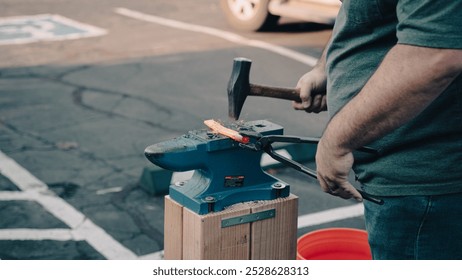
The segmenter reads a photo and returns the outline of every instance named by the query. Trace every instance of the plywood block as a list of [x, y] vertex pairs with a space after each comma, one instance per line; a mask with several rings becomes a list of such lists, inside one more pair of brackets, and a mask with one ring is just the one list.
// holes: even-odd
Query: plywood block
[[289, 260], [296, 259], [298, 206], [298, 197], [292, 194], [288, 197], [269, 201], [260, 201], [252, 206], [251, 212], [256, 213], [271, 209], [276, 209], [276, 214], [275, 218], [262, 220], [251, 224], [251, 247], [250, 258], [254, 260], [271, 260], [278, 259]]
[[243, 224], [225, 228], [220, 227], [223, 219], [245, 215], [250, 213], [250, 208], [245, 204], [240, 203], [220, 212], [212, 213], [204, 215], [199, 215], [185, 208], [183, 210], [183, 259], [249, 259], [250, 243], [250, 224]]
[[173, 200], [168, 196], [166, 196], [164, 202], [165, 200], [164, 223], [164, 258], [168, 260], [179, 260], [183, 259], [183, 241], [183, 209], [184, 207]]

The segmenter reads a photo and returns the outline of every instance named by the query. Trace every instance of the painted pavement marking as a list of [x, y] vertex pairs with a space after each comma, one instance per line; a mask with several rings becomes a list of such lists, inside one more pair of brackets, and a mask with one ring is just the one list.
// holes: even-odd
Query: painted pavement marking
[[4, 229], [0, 231], [0, 239], [8, 238], [15, 239], [29, 239], [31, 238], [35, 240], [54, 237], [59, 240], [68, 238], [74, 240], [84, 240], [107, 259], [120, 259], [125, 260], [134, 259], [138, 259], [139, 257], [121, 244], [101, 228], [95, 224], [87, 217], [77, 210], [72, 206], [49, 190], [47, 185], [38, 179], [2, 152], [0, 150], [0, 173], [16, 185], [22, 192], [0, 192], [0, 200], [28, 200], [37, 202], [47, 211], [70, 227], [70, 230], [62, 229], [39, 230], [29, 229]]
[[264, 49], [295, 60], [313, 67], [318, 59], [290, 49], [272, 44], [262, 41], [249, 39], [234, 33], [210, 27], [187, 23], [183, 22], [160, 17], [120, 7], [115, 9], [115, 13], [128, 17], [143, 21], [154, 23], [173, 28], [205, 34], [221, 38], [237, 44], [247, 45], [253, 47]]
[[364, 208], [363, 204], [356, 204], [356, 205], [341, 207], [327, 210], [309, 214], [303, 215], [298, 217], [298, 229], [303, 228], [335, 221], [351, 218], [359, 217], [363, 216], [364, 212]]
[[77, 241], [72, 234], [72, 230], [66, 229], [38, 229], [22, 228], [20, 229], [0, 229], [0, 240], [38, 240], [36, 241], [44, 240], [67, 241], [72, 240]]
[[52, 41], [78, 39], [82, 38], [99, 36], [107, 34], [107, 31], [103, 29], [69, 19], [59, 15], [49, 14], [41, 14], [43, 15], [21, 16], [0, 18], [0, 45], [15, 44], [22, 44], [45, 41]]

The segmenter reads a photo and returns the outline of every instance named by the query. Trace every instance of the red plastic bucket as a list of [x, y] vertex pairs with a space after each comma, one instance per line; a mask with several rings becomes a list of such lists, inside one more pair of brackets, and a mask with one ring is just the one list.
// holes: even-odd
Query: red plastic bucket
[[370, 248], [368, 242], [368, 236], [366, 231], [357, 229], [347, 228], [329, 228], [310, 232], [300, 237], [297, 242], [297, 260], [371, 260], [372, 258]]

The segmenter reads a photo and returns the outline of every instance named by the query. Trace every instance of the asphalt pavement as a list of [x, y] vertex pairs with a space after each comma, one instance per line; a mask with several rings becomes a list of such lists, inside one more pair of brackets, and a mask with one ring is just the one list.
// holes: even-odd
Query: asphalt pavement
[[[203, 121], [207, 119], [226, 120], [228, 107], [226, 88], [234, 57], [252, 58], [251, 82], [293, 88], [300, 76], [311, 68], [330, 35], [330, 28], [282, 19], [280, 27], [272, 32], [250, 33], [233, 31], [223, 19], [218, 2], [211, 0], [189, 1], [108, 1], [32, 1], [0, 0], [0, 139], [0, 259], [161, 259], [163, 247], [163, 194], [154, 195], [139, 186], [143, 170], [152, 166], [142, 154], [146, 146], [182, 135], [191, 130], [204, 128]], [[365, 228], [360, 204], [331, 197], [323, 193], [315, 181], [289, 168], [273, 167], [270, 172], [291, 185], [292, 192], [300, 197], [299, 235], [318, 228], [335, 227]], [[305, 136], [320, 136], [327, 120], [326, 113], [311, 115], [294, 111], [289, 102], [249, 96], [240, 115], [243, 120], [265, 119], [283, 126], [286, 134]], [[313, 166], [312, 156], [304, 159]]]

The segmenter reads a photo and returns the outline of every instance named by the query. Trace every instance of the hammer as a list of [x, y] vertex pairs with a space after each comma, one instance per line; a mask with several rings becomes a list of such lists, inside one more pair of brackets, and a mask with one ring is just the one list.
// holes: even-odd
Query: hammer
[[234, 59], [231, 76], [227, 88], [228, 94], [229, 116], [232, 119], [236, 120], [238, 119], [247, 96], [260, 96], [276, 98], [301, 102], [299, 89], [283, 88], [251, 84], [249, 81], [251, 62], [252, 61], [246, 58], [239, 57]]

